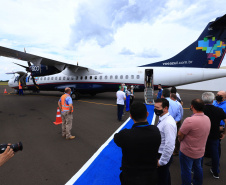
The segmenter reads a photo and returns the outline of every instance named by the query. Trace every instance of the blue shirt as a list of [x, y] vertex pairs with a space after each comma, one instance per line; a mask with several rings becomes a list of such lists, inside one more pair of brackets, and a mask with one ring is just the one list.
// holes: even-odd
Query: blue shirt
[[163, 89], [160, 89], [157, 96], [157, 99], [160, 99], [162, 94]]
[[182, 117], [180, 112], [180, 108], [178, 103], [177, 102], [172, 100], [168, 97], [164, 99], [167, 99], [169, 102], [169, 110], [168, 110], [170, 114], [174, 119], [176, 121], [180, 121]]
[[[65, 101], [67, 105], [72, 104], [73, 104], [73, 102], [71, 96], [69, 95], [65, 100]], [[61, 98], [60, 97], [59, 102], [61, 102]], [[64, 112], [63, 110], [62, 112]], [[65, 92], [65, 94], [66, 94], [66, 93]]]
[[[225, 113], [226, 113], [226, 101], [221, 102], [218, 104], [219, 103], [215, 100], [213, 103], [213, 105], [217, 107], [222, 108]], [[220, 125], [223, 125], [224, 127], [225, 124], [226, 123], [222, 120], [221, 119]]]

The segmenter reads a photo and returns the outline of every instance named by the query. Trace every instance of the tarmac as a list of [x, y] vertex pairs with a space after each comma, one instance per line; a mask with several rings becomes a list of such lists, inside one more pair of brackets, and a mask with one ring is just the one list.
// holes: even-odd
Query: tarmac
[[[0, 144], [5, 143], [16, 143], [20, 141], [23, 143], [24, 151], [18, 151], [13, 158], [8, 161], [7, 163], [0, 167], [0, 184], [3, 185], [38, 185], [42, 184], [53, 185], [62, 185], [68, 182], [71, 177], [87, 162], [98, 149], [124, 122], [117, 122], [116, 111], [116, 103], [115, 92], [98, 94], [94, 97], [87, 95], [83, 95], [80, 100], [74, 101], [74, 116], [72, 134], [77, 137], [73, 140], [67, 140], [61, 137], [61, 125], [56, 125], [52, 123], [56, 121], [57, 103], [62, 93], [60, 92], [41, 92], [37, 95], [26, 91], [24, 96], [19, 96], [14, 93], [12, 89], [7, 86], [0, 85]], [[226, 169], [226, 137], [222, 142], [222, 154], [220, 162], [220, 179], [214, 179], [209, 171], [210, 167], [204, 165], [204, 185], [223, 185], [226, 181]], [[191, 99], [200, 98], [204, 91], [184, 90], [177, 90], [184, 103], [184, 118], [193, 115], [189, 109]], [[175, 156], [170, 168], [172, 185], [181, 185], [179, 157]], [[143, 93], [135, 93], [135, 100], [144, 102]], [[9, 94], [4, 94], [4, 88], [9, 92], [13, 92]], [[124, 120], [130, 116], [127, 111]], [[204, 163], [210, 161], [206, 157]]]

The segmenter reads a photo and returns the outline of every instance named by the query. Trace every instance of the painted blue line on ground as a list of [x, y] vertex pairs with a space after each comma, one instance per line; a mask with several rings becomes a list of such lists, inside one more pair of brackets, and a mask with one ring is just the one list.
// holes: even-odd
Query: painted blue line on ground
[[[93, 160], [90, 165], [85, 164], [86, 167], [79, 170], [79, 175], [76, 176], [71, 178], [71, 180], [66, 184], [68, 185], [72, 184], [77, 185], [82, 185], [86, 184], [93, 185], [120, 185], [120, 181], [119, 178], [121, 162], [122, 155], [121, 148], [120, 148], [115, 144], [113, 138], [113, 134], [109, 143], [107, 144]], [[152, 105], [146, 105], [147, 109], [149, 113], [148, 120], [149, 124], [153, 124], [154, 106]], [[125, 125], [122, 129], [127, 128], [131, 128], [134, 123], [133, 120], [130, 119]], [[118, 132], [119, 130], [115, 131]]]

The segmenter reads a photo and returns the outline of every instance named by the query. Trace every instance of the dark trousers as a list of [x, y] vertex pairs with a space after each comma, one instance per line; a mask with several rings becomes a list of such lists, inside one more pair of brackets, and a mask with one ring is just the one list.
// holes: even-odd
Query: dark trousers
[[210, 154], [212, 161], [212, 170], [214, 173], [215, 174], [220, 172], [219, 169], [219, 158], [220, 160], [219, 153], [219, 139], [209, 139], [208, 138], [207, 143], [206, 145], [208, 146]]
[[19, 95], [23, 95], [23, 89], [19, 89]]
[[[180, 145], [180, 143], [178, 139], [178, 135], [177, 134], [176, 139], [175, 146], [174, 153], [179, 153]], [[178, 132], [181, 126], [181, 121], [177, 122], [177, 132]]]
[[157, 170], [153, 170], [153, 172], [142, 174], [136, 174], [130, 175], [132, 174], [126, 174], [125, 172], [121, 172], [120, 177], [121, 185], [157, 185], [157, 179], [158, 181], [157, 174]]
[[117, 104], [117, 112], [118, 120], [121, 121], [124, 107], [124, 105]]
[[172, 162], [173, 158], [172, 155], [169, 161], [166, 165], [158, 167], [157, 169], [158, 175], [158, 185], [171, 185], [171, 178], [169, 168]]

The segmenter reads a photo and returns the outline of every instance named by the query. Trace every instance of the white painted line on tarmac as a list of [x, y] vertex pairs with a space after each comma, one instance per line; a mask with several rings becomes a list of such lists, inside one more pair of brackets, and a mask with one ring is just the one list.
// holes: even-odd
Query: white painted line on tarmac
[[128, 118], [112, 135], [97, 151], [83, 166], [67, 183], [64, 185], [73, 185], [77, 180], [86, 170], [98, 156], [103, 150], [110, 142], [113, 138], [115, 134], [116, 133], [117, 133], [127, 124], [130, 119], [131, 118]]

